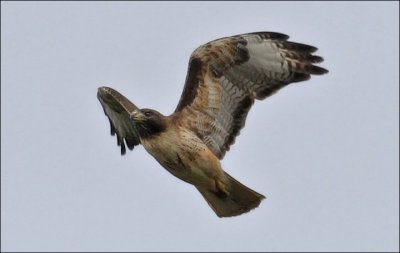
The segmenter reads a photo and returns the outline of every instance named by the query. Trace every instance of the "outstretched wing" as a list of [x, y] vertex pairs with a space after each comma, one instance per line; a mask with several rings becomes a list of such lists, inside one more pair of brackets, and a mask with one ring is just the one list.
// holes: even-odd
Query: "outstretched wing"
[[131, 150], [140, 143], [139, 137], [133, 123], [130, 119], [130, 113], [137, 109], [137, 107], [121, 94], [115, 90], [111, 88], [107, 87], [100, 87], [98, 90], [97, 96], [104, 110], [105, 115], [108, 117], [110, 123], [111, 131], [111, 135], [117, 134], [117, 143], [121, 148], [121, 155], [124, 155], [126, 152], [125, 142], [128, 147]]
[[182, 95], [174, 114], [182, 125], [190, 129], [196, 133], [217, 157], [222, 158], [244, 125], [247, 114], [256, 99], [261, 100], [271, 95], [290, 83], [308, 80], [312, 74], [320, 75], [329, 72], [325, 69], [312, 64], [321, 62], [324, 58], [311, 54], [318, 49], [308, 45], [287, 41], [288, 36], [280, 33], [264, 32], [258, 32], [217, 39], [201, 46], [192, 53], [185, 85]]

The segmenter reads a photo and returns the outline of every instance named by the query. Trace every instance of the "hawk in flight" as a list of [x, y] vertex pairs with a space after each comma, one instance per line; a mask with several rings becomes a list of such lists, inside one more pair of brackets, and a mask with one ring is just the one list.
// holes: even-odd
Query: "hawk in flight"
[[271, 32], [256, 32], [217, 39], [200, 46], [191, 54], [185, 85], [179, 102], [174, 112], [167, 117], [152, 109], [140, 109], [114, 89], [107, 87], [99, 87], [97, 96], [110, 122], [112, 136], [117, 134], [117, 143], [121, 148], [121, 155], [126, 154], [126, 146], [131, 150], [140, 143], [165, 169], [182, 180], [195, 186], [218, 216], [225, 217], [236, 216], [256, 208], [265, 197], [237, 181], [222, 169], [220, 161], [233, 143], [245, 124], [246, 117], [255, 100], [263, 100], [288, 84], [308, 80], [311, 75], [327, 74], [327, 70], [314, 64], [323, 61], [322, 57], [312, 54], [318, 49], [312, 46], [288, 41], [288, 35]]

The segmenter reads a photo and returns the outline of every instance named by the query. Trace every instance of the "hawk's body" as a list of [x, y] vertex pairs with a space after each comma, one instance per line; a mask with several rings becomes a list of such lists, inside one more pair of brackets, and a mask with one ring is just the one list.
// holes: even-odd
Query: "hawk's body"
[[149, 138], [141, 139], [141, 143], [148, 152], [153, 155], [156, 160], [166, 169], [179, 178], [189, 183], [199, 186], [207, 187], [216, 190], [215, 185], [215, 179], [219, 178], [223, 176], [223, 172], [220, 165], [219, 160], [195, 134], [188, 130], [179, 126], [175, 123], [172, 123], [168, 129], [159, 135]]
[[224, 172], [219, 161], [234, 142], [244, 124], [248, 112], [256, 99], [264, 99], [289, 83], [307, 80], [311, 74], [324, 74], [326, 70], [312, 64], [322, 61], [321, 57], [312, 55], [316, 48], [306, 45], [287, 41], [287, 36], [282, 34], [264, 32], [233, 36], [213, 41], [201, 46], [194, 51], [190, 59], [188, 73], [185, 86], [180, 100], [174, 113], [166, 117], [156, 111], [148, 109], [139, 109], [122, 95], [113, 89], [105, 87], [99, 88], [98, 96], [106, 114], [110, 120], [112, 134], [117, 133], [118, 144], [121, 145], [121, 153], [125, 154], [125, 142], [131, 150], [140, 143], [163, 167], [179, 178], [195, 186], [203, 195], [218, 216], [223, 217], [238, 215], [257, 207], [264, 196], [243, 185]]

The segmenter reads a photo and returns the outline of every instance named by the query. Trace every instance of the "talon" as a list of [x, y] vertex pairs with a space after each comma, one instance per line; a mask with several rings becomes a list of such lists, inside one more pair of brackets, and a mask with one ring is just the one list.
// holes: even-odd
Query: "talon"
[[218, 197], [225, 198], [229, 196], [230, 194], [226, 187], [226, 185], [222, 182], [218, 180], [216, 180], [216, 185], [217, 191], [216, 193]]

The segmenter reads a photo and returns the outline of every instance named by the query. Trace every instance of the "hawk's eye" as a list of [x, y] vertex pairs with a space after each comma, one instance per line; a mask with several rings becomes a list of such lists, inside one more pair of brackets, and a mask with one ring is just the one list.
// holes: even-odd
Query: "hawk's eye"
[[152, 114], [152, 112], [150, 111], [145, 111], [144, 114], [146, 117], [150, 117]]

